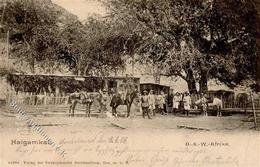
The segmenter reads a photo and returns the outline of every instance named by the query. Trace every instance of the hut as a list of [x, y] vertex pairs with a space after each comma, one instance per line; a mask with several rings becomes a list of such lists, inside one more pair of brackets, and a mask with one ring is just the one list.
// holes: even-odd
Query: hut
[[215, 97], [220, 98], [222, 100], [223, 104], [222, 103], [223, 108], [231, 108], [235, 107], [235, 92], [227, 86], [224, 84], [216, 81], [212, 81], [208, 83], [208, 93], [209, 99], [213, 99]]
[[223, 108], [233, 108], [235, 105], [235, 93], [233, 91], [223, 90], [209, 90], [208, 93], [209, 98], [212, 99], [215, 97], [220, 98], [222, 100], [223, 104], [222, 103]]
[[169, 95], [170, 91], [170, 87], [165, 85], [163, 85], [152, 83], [141, 83], [140, 86], [140, 90], [142, 93], [145, 89], [146, 90], [149, 92], [151, 90], [152, 90], [156, 93], [154, 94], [159, 94], [162, 90], [165, 94]]

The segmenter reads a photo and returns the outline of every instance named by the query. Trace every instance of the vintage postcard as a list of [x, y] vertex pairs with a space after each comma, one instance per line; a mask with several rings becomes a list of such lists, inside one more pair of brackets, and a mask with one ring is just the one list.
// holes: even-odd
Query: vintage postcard
[[260, 87], [259, 83], [260, 3], [256, 0], [0, 0], [0, 167], [260, 167]]

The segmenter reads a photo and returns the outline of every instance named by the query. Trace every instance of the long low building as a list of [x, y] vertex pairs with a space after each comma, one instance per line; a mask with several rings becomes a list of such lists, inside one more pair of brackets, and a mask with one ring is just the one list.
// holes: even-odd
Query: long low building
[[52, 75], [36, 74], [38, 75], [30, 74], [11, 74], [7, 76], [7, 81], [16, 92], [32, 92], [38, 94], [43, 92], [54, 93], [72, 93], [78, 89], [89, 92], [96, 92], [101, 89], [107, 89], [109, 93], [115, 92], [125, 89], [135, 89], [140, 90], [140, 78], [134, 77], [108, 77], [86, 76], [64, 75]]

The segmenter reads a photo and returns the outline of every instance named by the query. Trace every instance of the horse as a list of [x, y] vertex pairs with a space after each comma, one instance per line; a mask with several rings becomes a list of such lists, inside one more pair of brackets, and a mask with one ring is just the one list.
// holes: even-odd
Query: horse
[[116, 117], [117, 117], [117, 112], [116, 110], [119, 105], [126, 105], [127, 107], [127, 116], [125, 117], [129, 118], [130, 116], [131, 107], [133, 103], [133, 102], [137, 97], [138, 99], [138, 91], [134, 90], [135, 91], [126, 91], [126, 94], [125, 99], [121, 97], [119, 93], [113, 95], [111, 101], [110, 105], [112, 108], [112, 115]]
[[69, 95], [69, 101], [71, 101], [71, 104], [69, 108], [69, 115], [72, 112], [71, 116], [74, 116], [75, 108], [78, 103], [81, 104], [86, 105], [86, 114], [89, 118], [90, 117], [91, 107], [92, 104], [94, 100], [93, 101], [93, 96], [86, 94], [82, 92], [78, 92], [80, 93], [73, 93]]
[[222, 100], [216, 97], [213, 98], [213, 103], [209, 103], [208, 105], [214, 107], [212, 108], [216, 108], [217, 112], [217, 117], [221, 117], [222, 115], [222, 114], [221, 110], [223, 106], [221, 105], [223, 104]]

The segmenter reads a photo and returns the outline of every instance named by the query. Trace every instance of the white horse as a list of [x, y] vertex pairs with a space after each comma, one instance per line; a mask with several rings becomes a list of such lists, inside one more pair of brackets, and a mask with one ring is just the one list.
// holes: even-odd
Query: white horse
[[209, 103], [208, 105], [216, 108], [217, 110], [217, 117], [221, 117], [222, 115], [221, 109], [223, 108], [223, 104], [222, 100], [216, 97], [213, 98], [213, 103]]
[[207, 108], [209, 107], [213, 107], [214, 109], [214, 106], [217, 110], [217, 116], [219, 117], [223, 116], [222, 115], [221, 109], [223, 108], [223, 101], [220, 99], [216, 97], [215, 98], [214, 96], [213, 101], [212, 103], [208, 103], [208, 101], [204, 99], [203, 98], [196, 101], [195, 104], [195, 105], [200, 106], [202, 107], [202, 111], [205, 117], [206, 115], [207, 117]]

